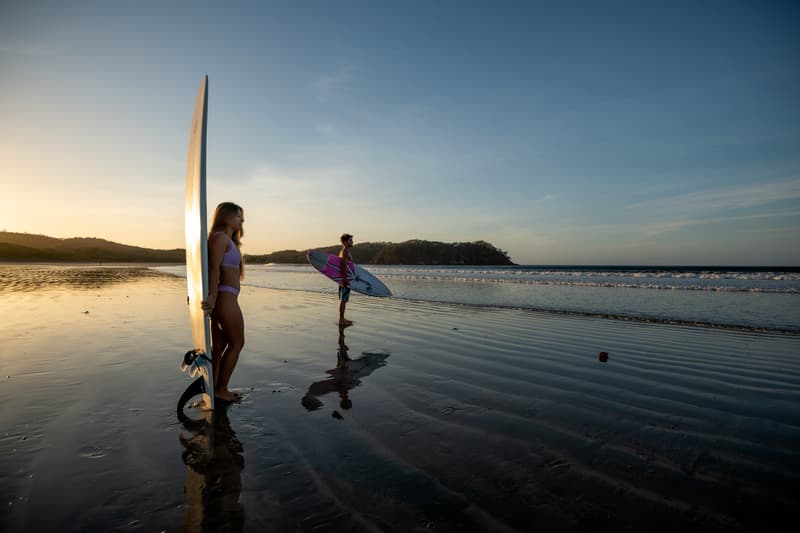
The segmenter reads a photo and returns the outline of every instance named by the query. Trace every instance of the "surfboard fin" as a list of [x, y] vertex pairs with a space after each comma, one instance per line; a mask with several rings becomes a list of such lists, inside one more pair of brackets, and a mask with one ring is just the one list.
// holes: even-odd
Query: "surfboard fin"
[[187, 418], [183, 412], [183, 410], [187, 402], [192, 398], [205, 392], [205, 388], [202, 377], [197, 377], [187, 388], [178, 400], [177, 407], [177, 412], [179, 420], [182, 420]]

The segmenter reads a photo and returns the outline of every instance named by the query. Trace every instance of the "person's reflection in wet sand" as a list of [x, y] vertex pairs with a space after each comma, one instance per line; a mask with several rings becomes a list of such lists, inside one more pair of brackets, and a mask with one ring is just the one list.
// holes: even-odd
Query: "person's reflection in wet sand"
[[[349, 397], [349, 391], [361, 383], [361, 378], [365, 377], [386, 364], [385, 360], [391, 354], [382, 352], [364, 352], [361, 357], [354, 359], [349, 358], [349, 348], [345, 343], [344, 331], [347, 326], [339, 326], [336, 368], [325, 371], [331, 378], [312, 383], [306, 393], [301, 400], [301, 404], [309, 411], [317, 410], [323, 406], [323, 402], [318, 398], [332, 392], [337, 392], [340, 399], [339, 406], [346, 411], [352, 407], [352, 402]], [[341, 418], [340, 414], [334, 409], [332, 416]]]
[[209, 532], [214, 531], [241, 532], [244, 524], [244, 510], [239, 500], [242, 485], [241, 477], [244, 467], [243, 448], [231, 426], [225, 408], [218, 408], [213, 412], [207, 412], [204, 421], [184, 422], [184, 430], [180, 438], [185, 448], [183, 459], [187, 467], [185, 486], [186, 504], [182, 522], [181, 532]]

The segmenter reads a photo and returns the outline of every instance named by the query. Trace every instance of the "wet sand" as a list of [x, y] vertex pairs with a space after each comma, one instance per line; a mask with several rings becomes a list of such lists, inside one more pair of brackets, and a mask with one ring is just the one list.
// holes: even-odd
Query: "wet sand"
[[177, 368], [189, 342], [184, 280], [143, 270], [46, 267], [26, 276], [0, 271], [0, 379], [0, 497], [0, 531], [781, 531], [800, 503], [800, 336], [639, 323], [512, 310], [353, 297], [347, 315], [357, 323], [339, 335], [335, 295], [245, 287], [241, 300], [247, 323], [247, 341], [231, 386], [245, 397], [205, 422], [183, 424], [176, 419], [175, 402], [191, 380]]

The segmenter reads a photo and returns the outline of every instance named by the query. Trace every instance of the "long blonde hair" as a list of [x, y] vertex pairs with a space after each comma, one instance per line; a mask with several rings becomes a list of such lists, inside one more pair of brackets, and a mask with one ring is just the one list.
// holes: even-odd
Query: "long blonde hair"
[[[234, 216], [241, 212], [242, 218], [244, 214], [242, 207], [232, 202], [222, 202], [216, 208], [212, 218], [212, 224], [209, 233], [209, 239], [215, 232], [225, 232], [228, 227], [227, 221], [229, 217]], [[241, 248], [241, 239], [245, 231], [241, 228], [237, 228], [231, 237], [237, 248]], [[240, 254], [242, 258], [240, 265], [240, 278], [244, 278], [244, 256]]]

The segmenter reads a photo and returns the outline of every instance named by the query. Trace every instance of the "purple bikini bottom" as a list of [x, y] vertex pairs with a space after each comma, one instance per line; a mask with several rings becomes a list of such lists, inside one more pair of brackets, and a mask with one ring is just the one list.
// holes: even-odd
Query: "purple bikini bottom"
[[239, 289], [230, 286], [224, 285], [219, 285], [218, 287], [218, 291], [223, 292], [231, 293], [232, 294], [238, 296], [239, 292]]

